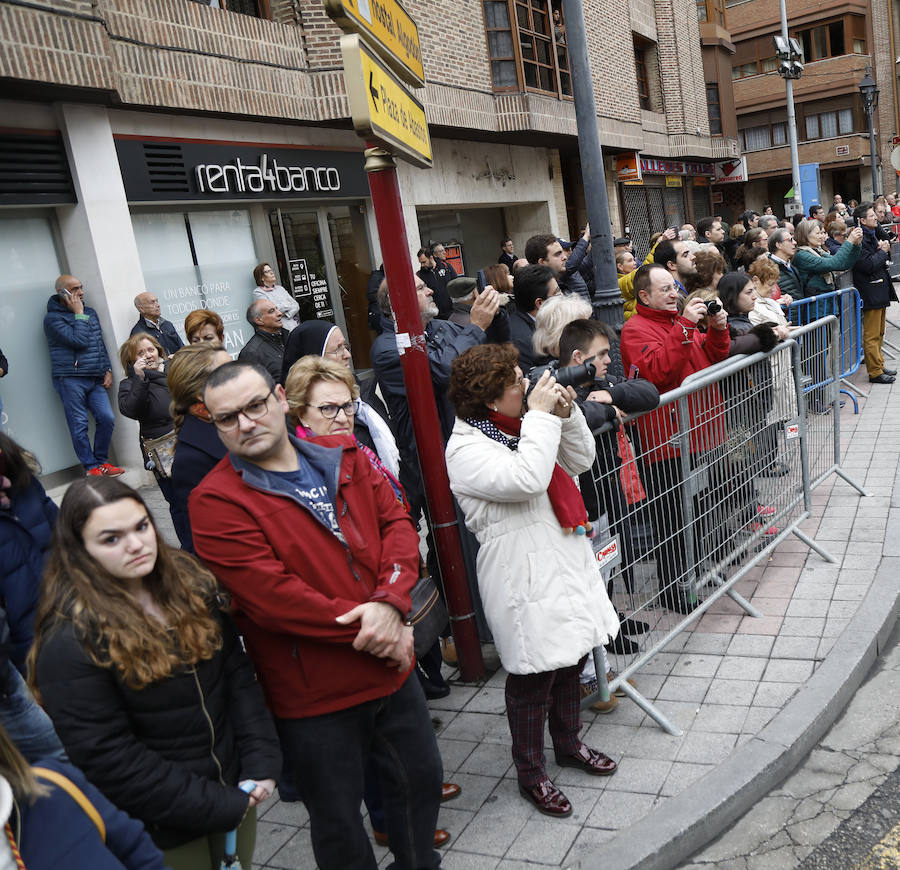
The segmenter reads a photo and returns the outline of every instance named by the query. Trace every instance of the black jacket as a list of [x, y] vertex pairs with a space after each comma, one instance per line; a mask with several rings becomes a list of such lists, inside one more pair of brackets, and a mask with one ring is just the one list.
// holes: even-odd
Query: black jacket
[[167, 355], [173, 355], [184, 343], [178, 334], [174, 325], [169, 321], [161, 318], [158, 326], [154, 326], [141, 315], [129, 334], [133, 336], [138, 333], [146, 333], [157, 340], [165, 350]]
[[854, 286], [859, 290], [864, 310], [887, 308], [892, 301], [898, 301], [886, 264], [890, 257], [889, 252], [879, 250], [877, 235], [865, 229], [859, 257], [852, 269]]
[[282, 761], [275, 729], [250, 663], [231, 620], [219, 611], [214, 611], [222, 626], [223, 646], [211, 659], [140, 690], [127, 687], [114, 670], [95, 665], [68, 621], [62, 624], [45, 639], [36, 663], [36, 679], [46, 709], [71, 760], [103, 794], [119, 808], [142, 821], [160, 849], [172, 848], [211, 832], [225, 832], [238, 826], [248, 805], [248, 797], [235, 786], [244, 779], [277, 779]]
[[4, 610], [0, 634], [8, 627], [4, 641], [0, 640], [0, 688], [5, 690], [6, 662], [8, 658], [25, 675], [25, 659], [33, 640], [35, 615], [38, 605], [42, 577], [58, 512], [56, 505], [47, 495], [37, 478], [32, 478], [26, 489], [11, 493], [11, 505], [9, 510], [0, 509], [0, 604]]
[[188, 413], [178, 434], [171, 473], [172, 495], [170, 502], [170, 510], [178, 537], [183, 549], [194, 552], [188, 514], [188, 499], [193, 489], [227, 452], [214, 425]]
[[519, 365], [523, 373], [527, 373], [535, 363], [536, 355], [533, 346], [533, 337], [535, 330], [535, 321], [529, 314], [517, 310], [509, 315], [509, 325], [511, 340], [519, 352]]
[[453, 267], [449, 264], [437, 261], [434, 269], [421, 268], [417, 274], [433, 292], [433, 299], [439, 310], [440, 319], [446, 319], [452, 310], [452, 301], [446, 288], [449, 282], [458, 276]]
[[509, 254], [502, 250], [497, 263], [507, 265], [511, 275], [513, 271], [513, 266], [517, 258], [514, 254]]
[[147, 370], [145, 379], [131, 371], [130, 376], [120, 381], [118, 393], [118, 404], [120, 412], [127, 417], [138, 421], [140, 425], [140, 435], [145, 438], [157, 438], [171, 431], [173, 427], [172, 418], [169, 412], [171, 398], [167, 384], [165, 371]]
[[288, 331], [282, 328], [278, 333], [269, 333], [256, 329], [254, 334], [239, 353], [238, 358], [239, 362], [260, 364], [267, 369], [276, 383], [281, 383], [282, 367], [286, 341], [289, 335]]
[[[658, 406], [660, 398], [657, 386], [642, 378], [622, 379], [611, 377], [587, 387], [576, 388], [578, 406], [582, 409], [589, 428], [593, 431], [608, 423], [616, 421], [615, 407], [629, 414], [652, 410]], [[579, 480], [585, 505], [590, 519], [595, 521], [604, 512], [610, 513], [610, 523], [625, 516], [625, 503], [616, 471], [620, 466], [616, 430], [618, 426], [617, 422], [614, 429], [595, 435], [597, 449], [595, 461], [590, 469], [580, 475]], [[596, 390], [608, 390], [614, 403], [608, 404], [586, 400], [587, 395]], [[634, 443], [637, 433], [636, 426], [629, 429], [629, 436]], [[634, 444], [635, 454], [639, 452], [638, 444]]]

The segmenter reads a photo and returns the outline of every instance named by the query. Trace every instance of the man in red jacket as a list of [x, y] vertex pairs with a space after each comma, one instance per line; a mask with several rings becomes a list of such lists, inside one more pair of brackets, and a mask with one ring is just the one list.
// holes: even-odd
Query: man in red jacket
[[233, 612], [255, 666], [294, 772], [297, 789], [308, 810], [314, 855], [321, 870], [377, 867], [360, 815], [365, 767], [372, 757], [382, 777], [388, 837], [398, 868], [435, 868], [441, 861], [433, 847], [442, 779], [441, 763], [430, 718], [419, 683], [410, 673], [414, 660], [412, 630], [404, 624], [419, 566], [418, 533], [389, 485], [350, 436], [331, 436], [302, 441], [289, 436], [285, 422], [288, 407], [283, 388], [260, 366], [231, 362], [212, 373], [203, 392], [206, 406], [229, 453], [191, 494], [189, 508], [196, 551], [231, 594]]
[[[657, 263], [638, 268], [634, 285], [637, 299], [636, 314], [626, 322], [621, 335], [621, 350], [624, 366], [654, 384], [661, 394], [679, 387], [686, 377], [726, 358], [731, 347], [725, 310], [709, 316], [706, 334], [697, 325], [707, 313], [706, 302], [696, 297], [678, 311], [679, 292], [671, 272]], [[657, 545], [657, 573], [663, 605], [686, 614], [696, 607], [693, 568], [704, 554], [699, 547], [689, 566], [683, 535], [683, 471], [679, 433], [678, 403], [668, 403], [638, 420], [648, 497], [656, 500], [649, 512]], [[687, 401], [690, 429], [687, 435], [692, 469], [702, 464], [704, 455], [721, 447], [725, 439], [722, 400], [718, 389], [714, 384]], [[702, 534], [721, 498], [712, 474], [703, 498], [695, 498], [694, 516], [699, 520], [694, 531], [695, 543], [710, 536]]]

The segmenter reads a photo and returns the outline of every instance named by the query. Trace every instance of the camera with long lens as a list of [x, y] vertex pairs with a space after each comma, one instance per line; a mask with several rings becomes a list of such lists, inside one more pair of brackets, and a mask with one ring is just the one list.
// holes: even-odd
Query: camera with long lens
[[705, 302], [707, 310], [707, 314], [710, 316], [714, 316], [722, 310], [722, 306], [718, 299], [713, 299]]
[[579, 364], [560, 368], [556, 360], [545, 366], [535, 367], [529, 371], [527, 376], [529, 383], [526, 395], [530, 393], [545, 371], [549, 371], [559, 385], [566, 387], [570, 386], [575, 387], [586, 385], [594, 381], [596, 374], [596, 367], [593, 363], [593, 356]]

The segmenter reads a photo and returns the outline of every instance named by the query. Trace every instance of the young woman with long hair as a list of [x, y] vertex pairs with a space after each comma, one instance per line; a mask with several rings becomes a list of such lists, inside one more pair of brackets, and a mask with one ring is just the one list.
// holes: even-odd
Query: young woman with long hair
[[88, 478], [72, 483], [63, 500], [53, 538], [29, 660], [32, 685], [50, 715], [72, 762], [117, 806], [144, 823], [172, 870], [217, 870], [224, 850], [224, 833], [238, 826], [238, 848], [244, 867], [251, 866], [255, 834], [255, 806], [270, 795], [282, 761], [273, 724], [235, 628], [218, 603], [215, 577], [192, 556], [165, 544], [139, 494], [114, 478]]

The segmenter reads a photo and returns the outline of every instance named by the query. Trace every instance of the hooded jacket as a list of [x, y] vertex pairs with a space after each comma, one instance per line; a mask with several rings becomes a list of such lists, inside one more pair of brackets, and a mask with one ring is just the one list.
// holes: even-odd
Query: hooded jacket
[[101, 327], [95, 310], [85, 305], [83, 314], [75, 314], [55, 292], [49, 299], [43, 324], [50, 351], [52, 377], [103, 377], [112, 367], [103, 339]]
[[234, 617], [256, 666], [270, 709], [279, 718], [303, 718], [341, 710], [394, 693], [408, 677], [379, 658], [352, 648], [360, 624], [340, 625], [335, 619], [363, 602], [391, 603], [405, 619], [411, 607], [410, 594], [419, 573], [418, 532], [390, 486], [349, 435], [290, 441], [322, 478], [333, 483], [338, 523], [346, 543], [333, 534], [301, 500], [269, 488], [265, 474], [257, 467], [229, 454], [210, 472], [190, 497], [189, 507], [195, 550], [231, 594]]

